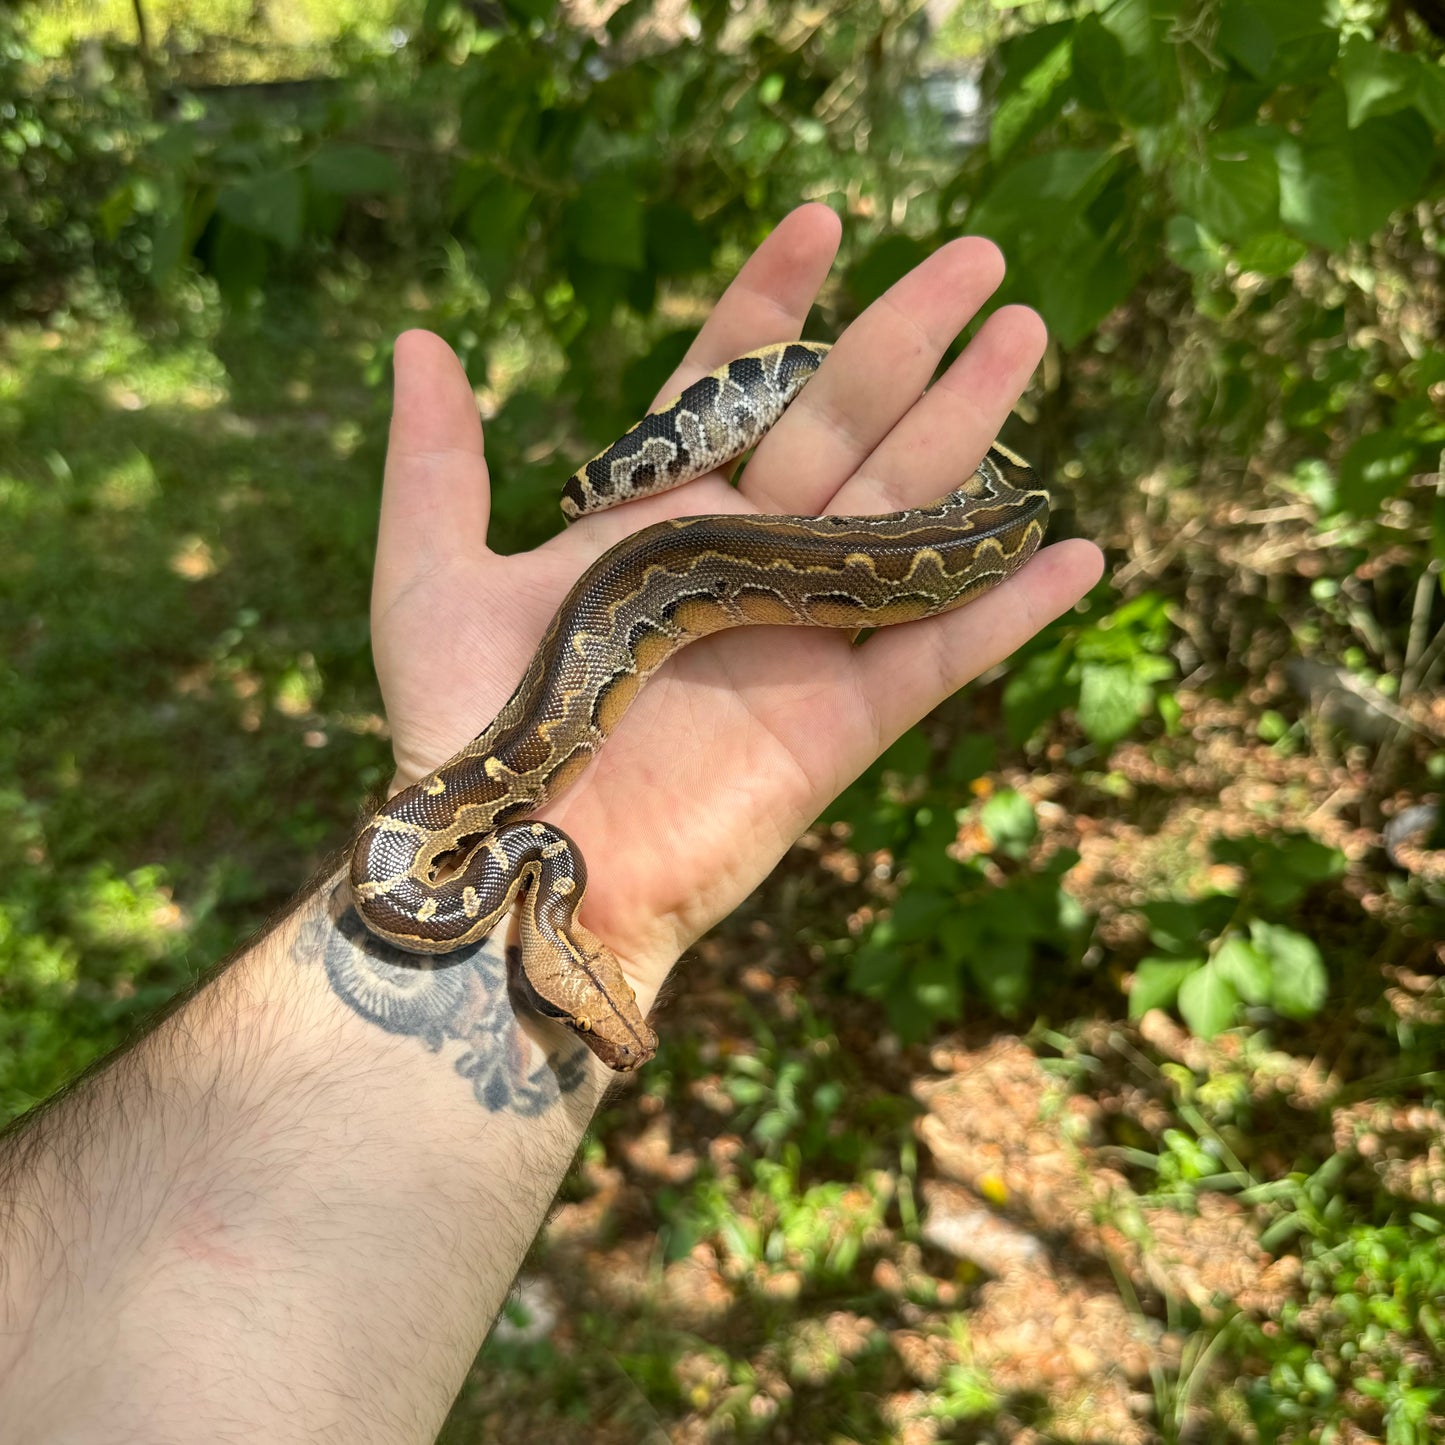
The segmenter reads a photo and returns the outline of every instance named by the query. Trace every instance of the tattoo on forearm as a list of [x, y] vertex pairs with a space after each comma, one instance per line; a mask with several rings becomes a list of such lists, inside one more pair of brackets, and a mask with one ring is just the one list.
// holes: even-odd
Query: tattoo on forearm
[[342, 884], [336, 884], [322, 908], [301, 925], [293, 950], [300, 964], [322, 959], [333, 990], [354, 1012], [391, 1033], [419, 1037], [432, 1052], [441, 1052], [450, 1039], [466, 1046], [454, 1064], [457, 1072], [470, 1081], [477, 1100], [491, 1112], [509, 1111], [527, 1117], [539, 1116], [580, 1086], [587, 1073], [588, 1051], [574, 1039], [564, 1038], [553, 1052], [545, 1053], [518, 1024], [508, 992], [506, 952], [501, 929], [471, 947], [443, 957], [411, 955], [376, 938], [361, 923]]

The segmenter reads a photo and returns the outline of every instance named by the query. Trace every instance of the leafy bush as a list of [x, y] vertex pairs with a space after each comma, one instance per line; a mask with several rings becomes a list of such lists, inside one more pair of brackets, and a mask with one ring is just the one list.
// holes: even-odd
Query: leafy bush
[[0, 227], [0, 311], [45, 312], [70, 304], [92, 280], [132, 293], [141, 282], [148, 239], [141, 227], [117, 225], [108, 235], [98, 231], [94, 216], [127, 167], [126, 137], [143, 112], [143, 98], [101, 74], [89, 86], [76, 73], [40, 76], [39, 61], [19, 17], [8, 8], [0, 11]]
[[1215, 840], [1212, 851], [1216, 863], [1236, 865], [1239, 880], [1235, 891], [1220, 891], [1197, 900], [1162, 899], [1143, 906], [1150, 940], [1160, 952], [1143, 960], [1135, 971], [1129, 1001], [1130, 1018], [1141, 1018], [1149, 1009], [1177, 1004], [1185, 1021], [1197, 1036], [1208, 1038], [1237, 1022], [1245, 1005], [1266, 1005], [1287, 1018], [1304, 1019], [1317, 1012], [1326, 998], [1327, 978], [1319, 948], [1309, 937], [1270, 918], [1297, 905], [1310, 888], [1342, 874], [1345, 858], [1306, 835], [1282, 833], [1265, 839]]
[[1445, 1339], [1440, 1303], [1445, 1296], [1445, 1259], [1440, 1248], [1441, 1220], [1420, 1212], [1412, 1216], [1409, 1224], [1347, 1225], [1339, 1201], [1320, 1201], [1324, 1212], [1305, 1251], [1305, 1300], [1287, 1305], [1274, 1331], [1249, 1330], [1249, 1348], [1267, 1363], [1267, 1371], [1245, 1392], [1255, 1424], [1268, 1438], [1287, 1442], [1318, 1438], [1352, 1420], [1374, 1429], [1388, 1445], [1423, 1445], [1436, 1438], [1445, 1416], [1445, 1389], [1440, 1385]]

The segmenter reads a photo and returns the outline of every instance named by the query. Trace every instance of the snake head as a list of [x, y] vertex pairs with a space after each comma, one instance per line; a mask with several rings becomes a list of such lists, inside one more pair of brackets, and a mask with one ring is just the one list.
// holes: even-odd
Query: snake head
[[521, 919], [522, 947], [508, 947], [508, 983], [515, 997], [530, 1011], [562, 1024], [576, 1034], [601, 1061], [617, 1073], [630, 1073], [646, 1063], [655, 1055], [658, 1038], [641, 1014], [634, 992], [612, 951], [574, 920], [565, 938], [572, 947], [537, 946], [535, 917], [524, 905]]
[[604, 1064], [617, 1073], [630, 1073], [650, 1061], [656, 1053], [657, 1039], [655, 1032], [645, 1023], [639, 1032], [628, 1028], [609, 1029], [605, 1035], [597, 1029], [583, 1026], [587, 1021], [580, 1020], [570, 1025], [587, 1046]]

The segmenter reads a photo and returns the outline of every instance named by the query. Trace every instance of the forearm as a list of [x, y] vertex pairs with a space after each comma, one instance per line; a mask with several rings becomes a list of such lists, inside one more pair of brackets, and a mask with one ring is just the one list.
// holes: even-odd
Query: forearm
[[345, 895], [329, 884], [126, 1054], [0, 1143], [0, 1439], [194, 1440], [227, 1428], [270, 1440], [430, 1441], [511, 1284], [610, 1076], [572, 1036], [519, 1023], [508, 1000], [498, 939], [436, 971], [374, 943], [342, 905]]

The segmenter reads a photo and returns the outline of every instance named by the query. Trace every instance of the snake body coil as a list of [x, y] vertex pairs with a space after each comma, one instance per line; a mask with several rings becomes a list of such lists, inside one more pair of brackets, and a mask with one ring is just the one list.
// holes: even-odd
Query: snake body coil
[[[1015, 572], [1042, 542], [1049, 501], [1022, 460], [994, 445], [971, 477], [937, 504], [879, 517], [702, 516], [658, 522], [623, 539], [591, 565], [563, 600], [514, 694], [484, 731], [453, 758], [384, 804], [363, 831], [353, 852], [350, 877], [355, 906], [370, 931], [410, 952], [445, 953], [487, 937], [525, 890], [520, 916], [522, 959], [513, 984], [531, 1007], [570, 1026], [614, 1069], [629, 1070], [650, 1059], [656, 1043], [613, 954], [577, 920], [587, 875], [580, 852], [561, 830], [528, 817], [581, 775], [650, 675], [682, 646], [712, 633], [753, 623], [858, 629], [914, 620], [956, 608]], [[755, 445], [817, 369], [829, 349], [822, 344], [792, 341], [752, 352], [697, 382], [575, 473], [564, 488], [563, 509], [570, 518], [680, 484], [721, 465]]]

